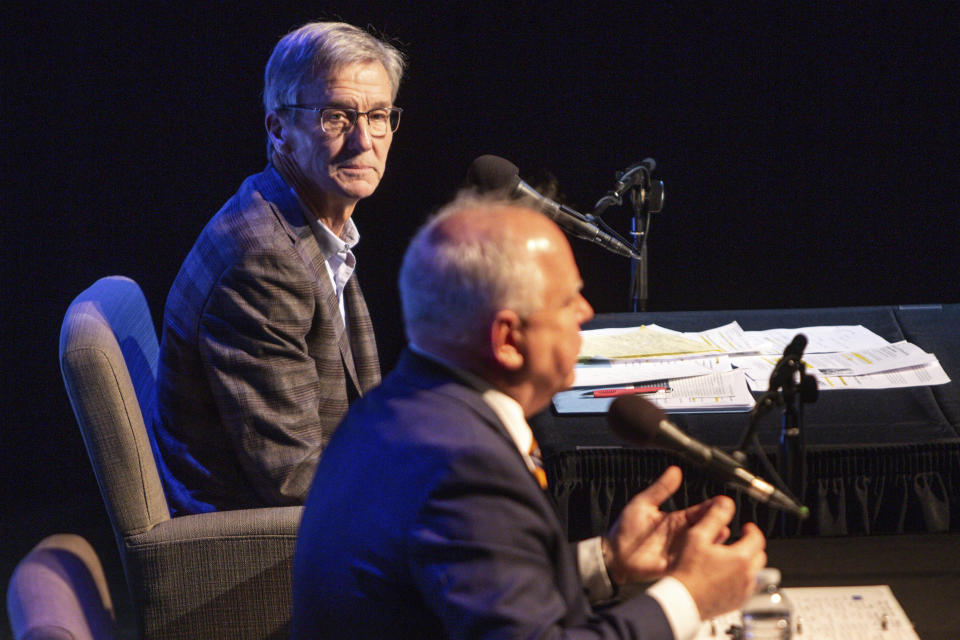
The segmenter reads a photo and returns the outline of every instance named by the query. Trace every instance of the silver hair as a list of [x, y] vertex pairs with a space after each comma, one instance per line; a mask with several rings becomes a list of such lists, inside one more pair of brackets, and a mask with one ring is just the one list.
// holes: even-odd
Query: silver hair
[[470, 211], [470, 215], [484, 216], [497, 209], [516, 208], [518, 203], [484, 197], [465, 191], [443, 208], [417, 232], [405, 253], [399, 276], [399, 287], [406, 333], [409, 341], [420, 346], [427, 343], [470, 352], [483, 347], [488, 340], [490, 324], [498, 310], [513, 309], [522, 319], [543, 307], [545, 277], [536, 258], [525, 246], [525, 238], [520, 237], [510, 225], [489, 226], [467, 238], [457, 237], [446, 232], [442, 224], [448, 217]]
[[392, 98], [396, 98], [405, 65], [404, 55], [394, 46], [355, 26], [340, 22], [312, 22], [304, 25], [288, 33], [276, 45], [267, 63], [264, 75], [263, 103], [266, 111], [271, 111], [285, 104], [297, 104], [301, 88], [319, 78], [324, 79], [346, 66], [356, 63], [379, 62], [384, 66], [391, 86]]

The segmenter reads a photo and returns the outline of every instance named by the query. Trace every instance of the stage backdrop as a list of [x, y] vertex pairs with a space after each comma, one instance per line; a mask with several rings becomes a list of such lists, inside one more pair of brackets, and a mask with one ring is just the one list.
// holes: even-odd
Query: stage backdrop
[[[4, 530], [24, 504], [66, 504], [97, 493], [58, 371], [57, 340], [62, 314], [73, 297], [100, 276], [125, 273], [143, 285], [158, 325], [167, 288], [201, 227], [247, 175], [265, 166], [261, 94], [263, 66], [278, 37], [311, 18], [338, 18], [384, 31], [407, 53], [410, 66], [396, 103], [405, 109], [381, 188], [355, 212], [361, 235], [358, 268], [378, 332], [385, 368], [390, 367], [403, 343], [395, 278], [406, 241], [426, 215], [454, 193], [473, 157], [490, 152], [514, 161], [531, 184], [554, 180], [564, 203], [587, 213], [613, 183], [614, 172], [651, 156], [667, 193], [665, 209], [652, 219], [649, 309], [669, 310], [876, 305], [958, 301], [958, 151], [957, 4], [947, 2], [874, 8], [866, 3], [607, 3], [597, 7], [515, 2], [429, 3], [400, 1], [332, 4], [311, 2], [231, 3], [59, 3], [53, 8], [22, 2], [3, 3], [3, 422]], [[600, 312], [628, 310], [629, 263], [574, 240], [588, 298]], [[626, 232], [630, 211], [609, 209], [608, 222]]]

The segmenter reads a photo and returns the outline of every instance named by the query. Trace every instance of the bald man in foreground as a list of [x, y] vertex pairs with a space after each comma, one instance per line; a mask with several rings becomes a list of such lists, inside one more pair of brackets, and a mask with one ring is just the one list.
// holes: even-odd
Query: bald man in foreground
[[399, 279], [408, 347], [387, 379], [352, 407], [324, 453], [307, 500], [294, 561], [293, 638], [599, 638], [690, 639], [702, 621], [741, 606], [753, 589], [756, 572], [765, 565], [764, 537], [756, 526], [747, 523], [738, 542], [726, 544], [734, 503], [723, 495], [682, 511], [663, 513], [658, 506], [680, 487], [680, 470], [672, 466], [648, 489], [634, 497], [606, 536], [596, 539], [600, 579], [616, 584], [656, 581], [645, 592], [603, 609], [592, 609], [584, 590], [588, 577], [547, 498], [534, 438], [525, 419], [546, 407], [554, 394], [570, 385], [580, 345], [579, 329], [594, 313], [581, 294], [582, 282], [566, 237], [549, 219], [523, 206], [464, 195], [446, 207], [417, 234], [406, 253]]

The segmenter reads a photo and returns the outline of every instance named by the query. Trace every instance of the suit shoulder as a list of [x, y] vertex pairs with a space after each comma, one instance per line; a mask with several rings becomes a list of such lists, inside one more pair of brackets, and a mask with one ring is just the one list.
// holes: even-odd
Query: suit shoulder
[[444, 383], [423, 388], [411, 387], [388, 377], [383, 384], [353, 404], [333, 439], [364, 440], [363, 446], [375, 450], [389, 449], [424, 460], [431, 459], [444, 466], [454, 464], [456, 460], [483, 459], [512, 468], [520, 461], [516, 447], [492, 412], [476, 393], [456, 383]]
[[296, 240], [296, 234], [288, 225], [280, 210], [281, 203], [274, 202], [256, 188], [256, 182], [249, 178], [211, 219], [202, 231], [198, 240], [198, 245], [205, 242], [241, 254], [254, 251], [267, 251], [288, 250]]
[[185, 258], [169, 292], [165, 309], [169, 316], [190, 315], [194, 320], [188, 318], [179, 322], [182, 332], [194, 324], [196, 315], [204, 308], [213, 289], [228, 275], [242, 276], [248, 272], [259, 281], [265, 277], [312, 293], [316, 278], [309, 265], [310, 251], [303, 246], [301, 240], [311, 236], [291, 227], [280, 211], [280, 206], [289, 206], [289, 202], [275, 203], [264, 195], [271, 189], [259, 189], [264, 173], [246, 179], [239, 189], [207, 223]]

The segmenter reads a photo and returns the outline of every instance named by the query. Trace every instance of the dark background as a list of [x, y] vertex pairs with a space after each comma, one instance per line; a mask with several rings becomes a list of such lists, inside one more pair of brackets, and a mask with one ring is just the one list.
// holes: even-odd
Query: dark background
[[[817, 307], [958, 302], [958, 170], [959, 153], [958, 4], [749, 3], [523, 4], [498, 1], [466, 4], [265, 2], [247, 6], [233, 3], [49, 4], [3, 3], [2, 444], [2, 540], [24, 552], [38, 539], [22, 539], [19, 513], [44, 508], [52, 513], [99, 498], [56, 364], [59, 326], [70, 299], [100, 276], [125, 273], [143, 286], [159, 327], [165, 295], [179, 266], [203, 225], [247, 176], [265, 166], [261, 100], [263, 67], [278, 37], [309, 19], [338, 18], [384, 31], [409, 55], [409, 66], [397, 102], [405, 111], [379, 192], [358, 206], [358, 269], [377, 330], [385, 370], [391, 367], [403, 343], [395, 281], [404, 246], [424, 217], [453, 194], [473, 157], [489, 152], [511, 159], [531, 183], [553, 175], [567, 204], [586, 212], [612, 184], [615, 171], [650, 156], [667, 188], [666, 207], [654, 217], [650, 243], [650, 303], [651, 310]], [[629, 262], [574, 240], [588, 298], [599, 312], [628, 310]], [[631, 211], [611, 208], [607, 221], [625, 233]]]

